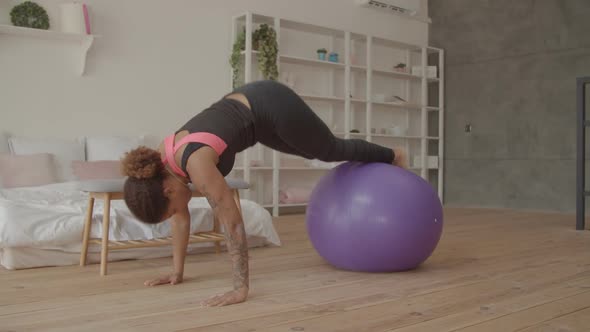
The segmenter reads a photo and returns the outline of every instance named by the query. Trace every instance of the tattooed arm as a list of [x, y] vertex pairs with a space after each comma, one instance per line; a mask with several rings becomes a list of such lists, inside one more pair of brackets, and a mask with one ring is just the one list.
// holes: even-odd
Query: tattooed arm
[[191, 155], [187, 164], [187, 169], [191, 179], [197, 188], [207, 199], [220, 223], [224, 226], [227, 248], [232, 260], [233, 280], [233, 290], [206, 300], [203, 304], [209, 306], [216, 306], [227, 305], [242, 302], [246, 300], [249, 290], [248, 246], [242, 218], [234, 197], [224, 178], [217, 168], [215, 151], [209, 148], [201, 148]]

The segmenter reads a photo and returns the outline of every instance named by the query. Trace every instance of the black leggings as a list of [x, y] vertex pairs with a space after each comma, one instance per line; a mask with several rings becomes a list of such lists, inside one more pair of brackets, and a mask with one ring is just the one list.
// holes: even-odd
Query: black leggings
[[335, 136], [328, 127], [304, 101], [293, 91], [283, 84], [273, 81], [258, 81], [239, 88], [234, 92], [243, 93], [248, 99], [255, 117], [256, 139], [262, 144], [278, 151], [311, 159], [316, 159], [327, 162], [348, 161], [377, 162], [392, 163], [395, 157], [393, 150], [361, 139], [342, 139]]

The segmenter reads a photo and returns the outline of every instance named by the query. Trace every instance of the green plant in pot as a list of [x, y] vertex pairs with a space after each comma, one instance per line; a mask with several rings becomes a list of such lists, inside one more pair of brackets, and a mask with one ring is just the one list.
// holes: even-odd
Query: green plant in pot
[[[258, 67], [265, 79], [276, 80], [278, 76], [277, 58], [278, 54], [278, 45], [276, 35], [276, 31], [271, 27], [266, 24], [261, 24], [259, 28], [252, 33], [252, 39], [253, 49], [258, 51]], [[234, 43], [230, 60], [233, 71], [233, 84], [234, 88], [239, 87], [238, 82], [241, 66], [241, 52], [245, 50], [245, 46], [246, 34], [244, 28], [238, 35]]]
[[45, 9], [36, 3], [30, 1], [26, 1], [22, 3], [13, 7], [10, 13], [11, 21], [14, 26], [32, 28], [46, 30], [50, 28], [49, 17]]
[[259, 28], [253, 33], [253, 44], [257, 44], [258, 56], [258, 66], [265, 79], [276, 80], [278, 76], [277, 58], [278, 52], [278, 45], [275, 30], [266, 24], [261, 24]]
[[398, 63], [395, 67], [394, 65], [394, 70], [401, 72], [406, 72], [406, 67], [408, 66], [404, 63]]
[[245, 48], [245, 41], [246, 37], [245, 30], [242, 30], [237, 36], [235, 41], [233, 45], [232, 52], [230, 58], [230, 64], [232, 67], [233, 72], [233, 76], [232, 80], [234, 88], [238, 87], [238, 82], [240, 73], [241, 53]]
[[325, 60], [327, 52], [328, 51], [324, 48], [321, 48], [316, 51], [318, 56], [318, 59], [321, 60]]

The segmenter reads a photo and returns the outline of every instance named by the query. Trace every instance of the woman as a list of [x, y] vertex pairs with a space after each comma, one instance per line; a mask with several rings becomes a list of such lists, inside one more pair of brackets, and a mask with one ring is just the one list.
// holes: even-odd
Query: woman
[[128, 177], [125, 184], [124, 195], [127, 206], [137, 218], [147, 223], [157, 223], [171, 218], [172, 228], [174, 274], [145, 282], [147, 286], [182, 283], [185, 256], [190, 228], [188, 204], [192, 194], [188, 186], [189, 181], [206, 197], [219, 221], [224, 225], [228, 251], [232, 258], [233, 272], [233, 290], [206, 300], [203, 304], [209, 306], [227, 305], [246, 301], [249, 289], [248, 248], [242, 218], [224, 178], [233, 168], [236, 153], [242, 151], [258, 142], [280, 152], [323, 161], [344, 161], [383, 162], [405, 167], [405, 155], [403, 151], [390, 149], [362, 140], [336, 138], [322, 121], [293, 90], [275, 81], [258, 81], [240, 87], [192, 118], [175, 133], [167, 137], [157, 150], [140, 147], [126, 154], [123, 161], [124, 172]]

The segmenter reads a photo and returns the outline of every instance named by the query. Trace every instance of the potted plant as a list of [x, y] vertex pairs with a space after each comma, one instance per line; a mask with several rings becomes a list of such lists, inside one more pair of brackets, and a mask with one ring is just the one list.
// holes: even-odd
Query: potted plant
[[[274, 29], [266, 24], [261, 24], [259, 28], [252, 33], [252, 41], [253, 49], [258, 51], [258, 67], [265, 79], [276, 80], [278, 76], [277, 58], [278, 54], [278, 44], [276, 38], [276, 33]], [[242, 59], [241, 56], [241, 52], [245, 50], [245, 44], [246, 34], [244, 28], [238, 35], [233, 45], [230, 61], [233, 71], [233, 84], [234, 88], [238, 87], [238, 81], [240, 73]]]
[[258, 54], [258, 66], [265, 79], [276, 80], [278, 76], [277, 58], [278, 54], [278, 46], [276, 32], [274, 29], [266, 24], [261, 24], [259, 28], [253, 33], [253, 44], [257, 46]]
[[232, 52], [230, 57], [230, 61], [229, 61], [233, 71], [233, 78], [232, 80], [234, 89], [238, 87], [238, 82], [240, 71], [241, 53], [245, 48], [245, 41], [246, 37], [245, 30], [242, 30], [237, 36], [235, 41], [233, 45]]
[[36, 3], [31, 1], [26, 1], [22, 3], [13, 7], [10, 13], [11, 21], [14, 26], [48, 30], [50, 26], [49, 17], [45, 9]]
[[317, 50], [318, 59], [321, 60], [325, 60], [327, 52], [327, 50], [325, 48], [321, 48]]
[[331, 52], [329, 55], [329, 61], [332, 62], [337, 62], [335, 63], [339, 62], [339, 60], [338, 53], [334, 52]]
[[406, 72], [406, 67], [407, 67], [405, 63], [398, 63], [395, 67], [394, 65], [394, 70], [400, 72]]

